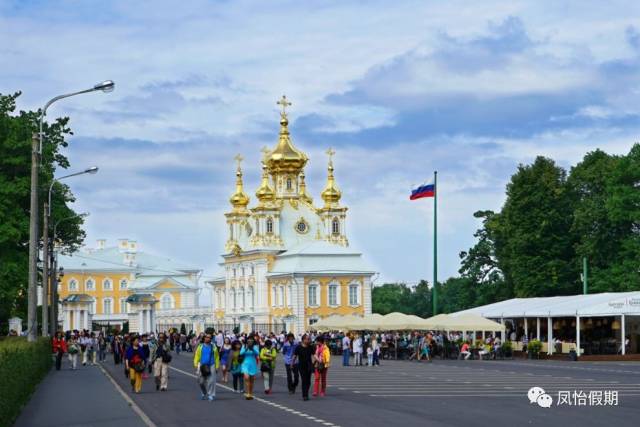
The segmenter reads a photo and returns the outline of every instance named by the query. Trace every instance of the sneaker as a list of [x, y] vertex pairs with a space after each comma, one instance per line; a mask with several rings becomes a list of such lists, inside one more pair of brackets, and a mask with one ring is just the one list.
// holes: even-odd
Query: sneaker
[[313, 393], [312, 394], [313, 397], [317, 397], [319, 395], [315, 392]]
[[323, 392], [321, 392], [320, 395], [320, 397], [325, 397], [325, 393]]
[[207, 396], [203, 394], [201, 394], [201, 400], [207, 400]]
[[160, 385], [156, 384], [156, 390], [157, 392], [160, 388]]
[[209, 396], [208, 399], [209, 401], [213, 401], [215, 400], [215, 396]]

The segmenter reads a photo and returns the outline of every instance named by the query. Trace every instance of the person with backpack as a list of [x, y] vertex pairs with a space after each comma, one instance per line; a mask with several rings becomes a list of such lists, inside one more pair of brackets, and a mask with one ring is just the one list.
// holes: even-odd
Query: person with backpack
[[62, 332], [58, 331], [52, 341], [52, 350], [56, 357], [55, 366], [58, 371], [61, 369], [61, 365], [63, 354], [67, 352], [67, 345], [62, 333]]
[[106, 359], [107, 341], [103, 334], [104, 333], [99, 333], [97, 340], [98, 356], [98, 361], [103, 363]]
[[326, 392], [326, 382], [328, 370], [330, 363], [330, 352], [328, 347], [325, 343], [324, 339], [321, 335], [316, 338], [316, 349], [314, 355], [314, 361], [315, 377], [313, 395], [315, 397], [317, 396], [324, 397]]
[[240, 353], [242, 345], [239, 340], [233, 341], [231, 353], [229, 357], [230, 362], [230, 371], [232, 375], [233, 381], [233, 388], [235, 393], [244, 393], [244, 378], [242, 373], [241, 368], [243, 357], [240, 356]]
[[78, 355], [80, 354], [81, 350], [75, 334], [71, 333], [67, 348], [68, 356], [69, 360], [71, 364], [71, 370], [77, 370]]
[[204, 335], [204, 342], [199, 344], [195, 352], [193, 362], [196, 369], [196, 373], [201, 391], [201, 399], [204, 400], [214, 401], [216, 392], [216, 374], [220, 364], [219, 353], [216, 345], [212, 344], [212, 335], [208, 333]]
[[164, 333], [159, 333], [158, 338], [157, 345], [154, 347], [153, 360], [150, 366], [153, 366], [153, 373], [156, 384], [156, 390], [167, 391], [168, 383], [169, 364], [172, 359], [170, 352], [170, 348]]
[[241, 348], [240, 354], [243, 358], [241, 369], [244, 376], [245, 389], [246, 391], [245, 396], [246, 400], [253, 400], [253, 393], [255, 378], [257, 374], [257, 362], [260, 353], [258, 345], [256, 345], [254, 335], [249, 335], [246, 340], [246, 344]]
[[129, 377], [132, 387], [132, 391], [137, 394], [140, 393], [142, 386], [142, 373], [144, 372], [146, 364], [145, 354], [140, 344], [139, 337], [135, 336], [131, 342], [131, 346], [126, 350], [125, 366], [129, 373]]
[[261, 371], [263, 376], [264, 384], [264, 389], [266, 395], [271, 394], [272, 390], [276, 365], [277, 350], [272, 346], [273, 342], [268, 338], [265, 342], [265, 346], [260, 350]]

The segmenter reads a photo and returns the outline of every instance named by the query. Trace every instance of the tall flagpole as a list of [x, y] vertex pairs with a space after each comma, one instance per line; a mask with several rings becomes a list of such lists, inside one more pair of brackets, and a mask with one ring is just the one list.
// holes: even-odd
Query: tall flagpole
[[433, 239], [434, 237], [433, 245], [434, 249], [433, 252], [433, 289], [432, 293], [433, 307], [433, 315], [438, 314], [437, 305], [437, 264], [437, 199], [438, 194], [437, 179], [437, 171], [434, 171], [434, 224]]

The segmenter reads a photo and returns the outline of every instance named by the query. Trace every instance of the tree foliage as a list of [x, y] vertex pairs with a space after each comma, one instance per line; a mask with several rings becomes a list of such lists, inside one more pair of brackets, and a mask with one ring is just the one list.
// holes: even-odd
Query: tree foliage
[[[20, 93], [9, 95], [0, 95], [0, 201], [0, 281], [0, 324], [5, 328], [8, 318], [15, 315], [25, 318], [26, 308], [26, 292], [28, 280], [28, 251], [29, 231], [31, 148], [32, 135], [38, 131], [38, 123], [39, 111], [21, 111], [16, 114], [16, 101]], [[45, 123], [43, 130], [45, 141], [39, 173], [40, 187], [39, 200], [41, 204], [38, 212], [42, 213], [42, 206], [48, 194], [48, 189], [57, 168], [69, 168], [69, 162], [60, 150], [67, 146], [66, 136], [71, 134], [68, 124], [68, 118], [59, 118], [51, 123]], [[80, 228], [82, 221], [68, 206], [74, 199], [68, 187], [61, 184], [56, 184], [52, 200], [52, 217], [54, 221], [64, 218], [72, 218], [60, 224], [58, 232], [59, 242], [62, 248], [72, 249], [81, 244], [84, 238], [84, 233]]]

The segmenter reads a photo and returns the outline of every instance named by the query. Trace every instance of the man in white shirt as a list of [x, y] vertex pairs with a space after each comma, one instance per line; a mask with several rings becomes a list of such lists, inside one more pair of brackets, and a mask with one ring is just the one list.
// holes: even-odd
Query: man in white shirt
[[215, 338], [216, 346], [221, 349], [224, 343], [224, 337], [222, 331], [219, 331]]
[[354, 362], [355, 366], [362, 366], [362, 352], [363, 354], [362, 338], [358, 335], [357, 334], [354, 340], [353, 339], [353, 344]]
[[343, 366], [349, 366], [350, 351], [350, 347], [351, 341], [347, 333], [342, 340], [343, 358]]

